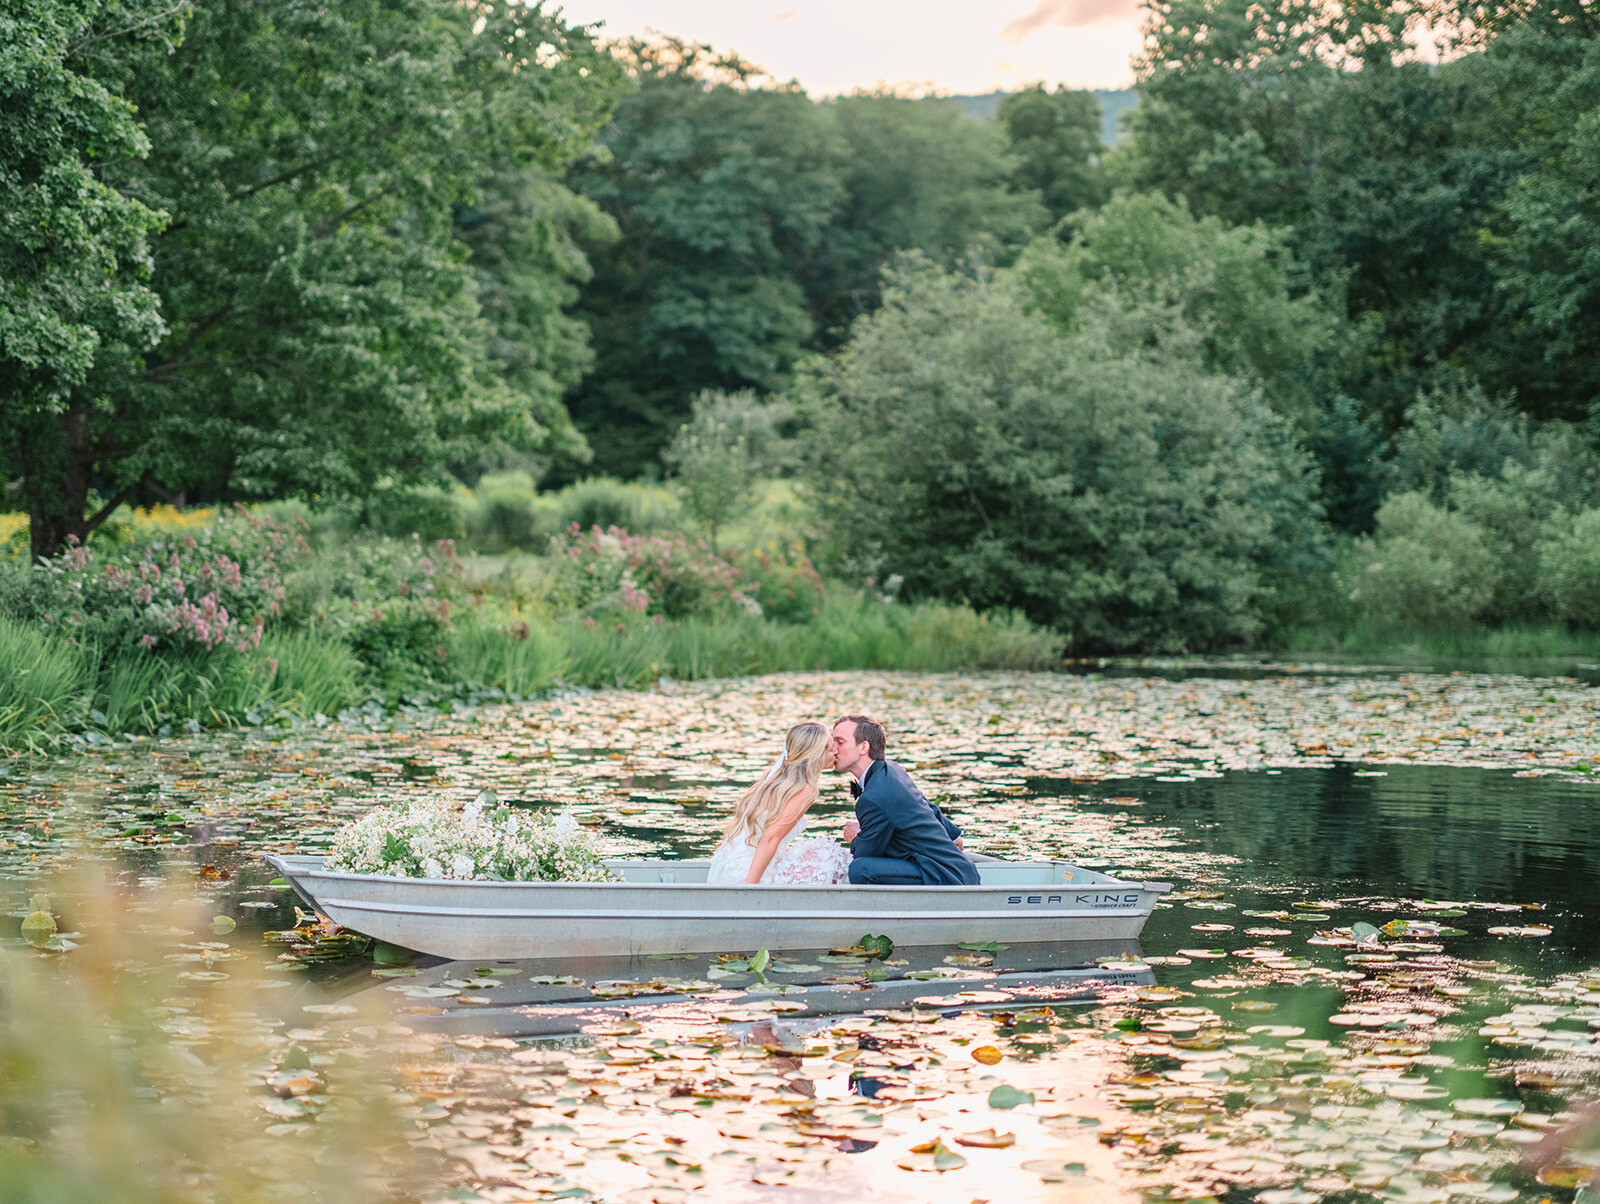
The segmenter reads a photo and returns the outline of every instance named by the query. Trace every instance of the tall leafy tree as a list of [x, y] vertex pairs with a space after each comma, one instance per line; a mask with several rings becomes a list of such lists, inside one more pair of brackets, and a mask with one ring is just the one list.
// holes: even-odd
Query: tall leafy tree
[[[1580, 247], [1589, 245], [1580, 200], [1587, 184], [1580, 145], [1594, 87], [1581, 66], [1589, 16], [1584, 0], [1537, 0], [1509, 5], [1391, 0], [1343, 7], [1316, 0], [1273, 0], [1266, 8], [1239, 0], [1175, 0], [1154, 9], [1140, 66], [1143, 104], [1134, 119], [1136, 135], [1124, 166], [1133, 180], [1235, 223], [1260, 218], [1292, 229], [1290, 246], [1326, 291], [1343, 290], [1349, 320], [1369, 335], [1368, 361], [1334, 389], [1358, 397], [1365, 418], [1392, 434], [1417, 395], [1473, 378], [1545, 414], [1577, 417], [1596, 391], [1581, 352], [1588, 294]], [[1437, 65], [1414, 62], [1407, 38], [1423, 14], [1460, 34], [1455, 58]]]
[[1433, 389], [1482, 363], [1484, 341], [1495, 338], [1495, 285], [1489, 241], [1481, 236], [1501, 197], [1527, 163], [1523, 150], [1485, 132], [1475, 114], [1486, 98], [1459, 62], [1442, 66], [1378, 61], [1346, 74], [1322, 95], [1317, 115], [1319, 171], [1308, 189], [1308, 211], [1297, 232], [1298, 251], [1319, 280], [1343, 280], [1348, 313], [1371, 337], [1367, 367], [1347, 382], [1387, 430], [1395, 430], [1418, 392]]
[[1305, 215], [1307, 187], [1317, 170], [1312, 113], [1320, 92], [1334, 83], [1337, 73], [1318, 53], [1328, 33], [1324, 0], [1157, 0], [1148, 7], [1144, 49], [1135, 63], [1140, 104], [1127, 119], [1132, 135], [1120, 166], [1126, 182], [1136, 189], [1160, 191], [1173, 198], [1184, 198], [1197, 214], [1218, 216], [1231, 223], [1295, 224]]
[[594, 448], [596, 469], [629, 478], [652, 466], [698, 394], [705, 389], [773, 389], [811, 340], [813, 321], [794, 268], [818, 246], [840, 197], [839, 144], [805, 93], [793, 87], [756, 88], [756, 71], [735, 56], [718, 55], [708, 47], [669, 40], [631, 43], [620, 51], [637, 84], [601, 135], [602, 150], [576, 165], [569, 179], [615, 221], [621, 237], [605, 245], [587, 244], [595, 265], [594, 279], [584, 291], [581, 310], [593, 329], [597, 368], [569, 398], [572, 414]]
[[1600, 413], [1600, 215], [1600, 22], [1582, 5], [1562, 4], [1499, 33], [1488, 48], [1458, 66], [1475, 84], [1475, 120], [1513, 146], [1526, 168], [1504, 189], [1480, 239], [1494, 282], [1492, 322], [1474, 349], [1473, 368], [1489, 388], [1516, 395], [1521, 406], [1540, 417], [1575, 420]]
[[906, 596], [966, 599], [981, 607], [1013, 607], [1062, 631], [1077, 649], [1196, 648], [1246, 639], [1262, 628], [1277, 583], [1315, 558], [1318, 514], [1310, 468], [1285, 422], [1271, 413], [1238, 378], [1206, 368], [1194, 332], [1171, 320], [1149, 322], [1133, 311], [1146, 305], [1108, 293], [1065, 334], [1036, 313], [1006, 275], [987, 283], [914, 262], [887, 279], [882, 309], [858, 321], [845, 351], [803, 377], [802, 394], [831, 437], [811, 447], [813, 485], [839, 545], [858, 564], [903, 577]]
[[1017, 263], [1016, 274], [1034, 308], [1062, 330], [1072, 331], [1101, 312], [1107, 293], [1144, 303], [1138, 311], [1149, 321], [1176, 323], [1197, 334], [1206, 365], [1215, 371], [1247, 377], [1259, 384], [1272, 407], [1309, 429], [1317, 402], [1317, 374], [1335, 371], [1353, 349], [1351, 336], [1322, 297], [1307, 288], [1288, 244], [1287, 231], [1258, 224], [1231, 227], [1214, 216], [1196, 218], [1181, 204], [1158, 194], [1119, 194], [1097, 212], [1079, 215], [1066, 230], [1069, 240], [1042, 239], [1032, 245]]
[[[453, 214], [497, 163], [555, 166], [584, 147], [607, 110], [617, 69], [582, 33], [534, 8], [424, 0], [314, 0], [304, 3], [222, 0], [195, 10], [175, 45], [102, 39], [85, 43], [83, 71], [134, 105], [151, 148], [147, 158], [108, 165], [102, 179], [114, 189], [170, 216], [153, 245], [152, 278], [168, 330], [156, 349], [120, 370], [114, 365], [65, 399], [65, 421], [39, 411], [25, 416], [13, 449], [35, 517], [34, 550], [46, 555], [95, 521], [51, 483], [67, 471], [94, 482], [115, 500], [144, 490], [169, 495], [362, 494], [382, 479], [421, 480], [495, 445], [539, 446], [549, 433], [533, 416], [540, 401], [506, 386], [487, 347], [493, 331], [479, 311], [467, 248], [454, 237]], [[59, 432], [75, 425], [89, 434], [75, 444]]]
[[718, 550], [718, 530], [747, 511], [756, 501], [761, 480], [793, 465], [783, 429], [793, 417], [792, 408], [780, 401], [763, 402], [750, 392], [731, 394], [707, 392], [694, 399], [691, 417], [680, 428], [662, 454], [687, 511], [707, 530], [713, 554]]
[[1106, 149], [1100, 138], [1101, 108], [1093, 93], [1059, 86], [1050, 92], [1041, 84], [1003, 98], [998, 115], [1015, 163], [1013, 179], [1020, 189], [1036, 191], [1054, 221], [1078, 210], [1097, 207], [1107, 199], [1109, 189], [1102, 158]]
[[163, 5], [112, 4], [86, 0], [19, 0], [0, 13], [0, 456], [12, 474], [20, 468], [20, 494], [32, 520], [34, 551], [51, 552], [93, 519], [85, 514], [107, 407], [106, 380], [127, 372], [163, 333], [158, 297], [149, 284], [148, 234], [164, 223], [158, 209], [109, 185], [104, 176], [119, 163], [147, 154], [148, 142], [130, 104], [94, 77], [86, 51], [97, 44], [114, 44], [120, 53], [145, 40], [164, 51], [177, 28], [176, 14]]
[[[470, 261], [480, 310], [491, 331], [486, 349], [494, 371], [513, 392], [530, 400], [533, 419], [549, 433], [532, 458], [535, 466], [586, 464], [592, 453], [561, 400], [595, 365], [588, 327], [573, 311], [582, 287], [593, 275], [583, 245], [603, 245], [616, 234], [615, 223], [590, 200], [568, 190], [557, 175], [541, 164], [505, 163], [480, 181], [474, 201], [455, 207], [455, 235], [472, 251]], [[482, 465], [483, 457], [475, 452], [471, 462], [457, 467], [458, 476]]]
[[842, 98], [826, 106], [842, 146], [842, 199], [812, 261], [803, 266], [802, 277], [825, 346], [836, 346], [847, 334], [850, 321], [878, 305], [880, 275], [899, 251], [917, 251], [950, 266], [972, 256], [989, 267], [1006, 264], [1049, 219], [1037, 191], [1012, 187], [1019, 166], [1000, 124], [967, 118], [954, 103], [873, 92]]

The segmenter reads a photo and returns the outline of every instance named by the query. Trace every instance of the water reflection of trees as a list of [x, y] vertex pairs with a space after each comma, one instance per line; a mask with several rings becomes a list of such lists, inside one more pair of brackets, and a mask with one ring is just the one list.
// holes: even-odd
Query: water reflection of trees
[[1286, 770], [1278, 774], [1231, 772], [1219, 778], [1177, 783], [1140, 780], [1102, 783], [1099, 796], [1135, 795], [1146, 800], [1139, 821], [1176, 827], [1199, 848], [1244, 859], [1259, 873], [1301, 880], [1313, 889], [1346, 893], [1369, 890], [1402, 895], [1494, 901], [1591, 903], [1600, 866], [1600, 835], [1594, 822], [1596, 789], [1587, 783], [1515, 777], [1511, 772], [1434, 766], [1386, 766], [1382, 776], [1358, 776], [1364, 767], [1342, 766]]

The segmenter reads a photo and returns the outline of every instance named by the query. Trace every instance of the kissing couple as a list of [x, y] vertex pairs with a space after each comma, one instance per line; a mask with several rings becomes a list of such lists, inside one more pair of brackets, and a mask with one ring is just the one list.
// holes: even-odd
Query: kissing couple
[[[830, 731], [818, 722], [799, 723], [787, 732], [784, 750], [770, 770], [741, 796], [710, 862], [706, 881], [713, 884], [818, 885], [977, 885], [980, 875], [962, 847], [961, 832], [921, 792], [901, 766], [884, 758], [885, 734], [882, 725], [867, 716], [853, 715], [839, 719]], [[857, 812], [842, 831], [849, 850], [827, 837], [803, 838], [824, 770], [849, 773]]]

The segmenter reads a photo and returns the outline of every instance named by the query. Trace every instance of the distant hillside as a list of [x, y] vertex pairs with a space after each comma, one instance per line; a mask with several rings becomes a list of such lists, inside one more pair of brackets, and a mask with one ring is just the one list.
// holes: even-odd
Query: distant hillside
[[[1120, 115], [1138, 105], [1138, 95], [1132, 89], [1114, 90], [1097, 90], [1092, 93], [1099, 103], [1102, 111], [1102, 141], [1108, 146], [1115, 145], [1120, 135]], [[938, 98], [958, 104], [967, 116], [983, 119], [992, 119], [997, 115], [1000, 104], [1009, 93], [999, 91], [981, 95], [961, 95]]]

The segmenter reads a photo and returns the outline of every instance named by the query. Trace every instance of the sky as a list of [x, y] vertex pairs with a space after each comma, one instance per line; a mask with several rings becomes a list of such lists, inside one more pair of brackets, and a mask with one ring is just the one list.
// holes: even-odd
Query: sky
[[669, 0], [557, 0], [569, 23], [604, 22], [603, 37], [628, 37], [652, 30], [733, 52], [762, 66], [780, 81], [797, 79], [813, 97], [884, 85], [937, 93], [974, 94], [1017, 89], [1041, 82], [1079, 88], [1117, 88], [1131, 86], [1130, 57], [1139, 50], [1139, 0]]

